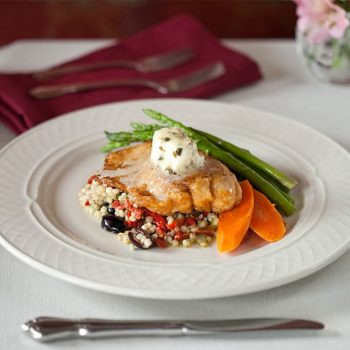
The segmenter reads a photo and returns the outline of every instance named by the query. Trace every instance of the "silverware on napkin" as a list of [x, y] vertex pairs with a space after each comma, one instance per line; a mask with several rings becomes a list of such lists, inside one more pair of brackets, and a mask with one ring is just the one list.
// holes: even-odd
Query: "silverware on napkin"
[[324, 324], [314, 321], [297, 319], [275, 318], [247, 319], [204, 321], [187, 320], [189, 321], [120, 321], [96, 319], [70, 319], [47, 317], [41, 317], [25, 322], [22, 326], [22, 330], [28, 335], [37, 341], [44, 342], [74, 338], [86, 338], [91, 339], [109, 337], [138, 336], [159, 336], [210, 335], [252, 331], [283, 330], [303, 329], [308, 330], [319, 330], [324, 328]]
[[136, 60], [112, 60], [87, 63], [79, 63], [67, 65], [60, 67], [39, 71], [32, 74], [33, 77], [38, 80], [45, 80], [57, 78], [72, 73], [79, 73], [93, 70], [113, 68], [117, 67], [133, 69], [144, 73], [160, 71], [172, 68], [189, 61], [195, 56], [193, 49], [189, 48], [180, 49], [146, 57]]
[[158, 81], [146, 79], [116, 79], [76, 83], [38, 86], [29, 90], [29, 95], [37, 99], [46, 99], [53, 98], [69, 94], [97, 89], [117, 87], [130, 86], [148, 87], [163, 94], [182, 92], [193, 88], [215, 79], [225, 74], [226, 70], [224, 64], [219, 61], [185, 75], [163, 81]]

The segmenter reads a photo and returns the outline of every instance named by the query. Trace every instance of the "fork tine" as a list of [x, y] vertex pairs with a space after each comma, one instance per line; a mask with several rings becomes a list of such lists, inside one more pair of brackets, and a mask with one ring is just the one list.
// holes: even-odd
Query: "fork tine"
[[225, 65], [220, 61], [219, 61], [212, 64], [201, 69], [184, 76], [163, 82], [163, 84], [167, 87], [170, 92], [179, 92], [191, 89], [198, 86], [215, 79], [225, 74], [226, 70]]
[[158, 55], [150, 56], [141, 60], [140, 62], [144, 67], [144, 71], [150, 72], [153, 71], [164, 70], [172, 67], [177, 66], [190, 60], [195, 56], [193, 49], [189, 48], [181, 48], [183, 49], [173, 51]]

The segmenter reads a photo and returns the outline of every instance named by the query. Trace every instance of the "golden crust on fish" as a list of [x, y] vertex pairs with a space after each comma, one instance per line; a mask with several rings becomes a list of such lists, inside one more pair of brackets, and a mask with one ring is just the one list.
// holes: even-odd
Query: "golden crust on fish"
[[117, 188], [133, 196], [133, 200], [139, 207], [143, 207], [162, 215], [170, 215], [176, 212], [188, 214], [195, 210], [218, 213], [229, 210], [241, 201], [242, 194], [240, 186], [235, 176], [226, 166], [216, 159], [203, 154], [205, 158], [205, 164], [195, 172], [185, 177], [164, 174], [150, 161], [151, 141], [140, 144], [110, 153], [106, 157], [103, 171], [98, 176], [100, 182]]

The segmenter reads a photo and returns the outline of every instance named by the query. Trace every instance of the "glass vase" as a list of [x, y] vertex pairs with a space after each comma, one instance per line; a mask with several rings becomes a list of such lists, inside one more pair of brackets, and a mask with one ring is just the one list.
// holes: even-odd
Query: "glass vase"
[[319, 81], [342, 84], [346, 84], [350, 83], [350, 26], [345, 32], [342, 38], [338, 39], [330, 39], [323, 43], [315, 44], [310, 43], [304, 33], [297, 30], [297, 44], [298, 50], [303, 60], [308, 68]]

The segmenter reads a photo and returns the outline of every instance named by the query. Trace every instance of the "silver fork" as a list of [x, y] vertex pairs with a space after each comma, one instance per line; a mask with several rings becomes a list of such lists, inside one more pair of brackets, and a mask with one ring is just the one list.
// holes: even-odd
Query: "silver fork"
[[177, 66], [190, 60], [195, 56], [194, 51], [190, 48], [183, 48], [176, 50], [167, 52], [142, 58], [138, 60], [122, 60], [102, 61], [90, 63], [84, 63], [67, 65], [62, 67], [54, 68], [35, 72], [32, 76], [39, 81], [57, 78], [67, 74], [84, 72], [94, 70], [118, 67], [133, 69], [145, 73], [165, 70]]
[[158, 81], [146, 79], [118, 79], [88, 82], [84, 83], [78, 83], [54, 85], [39, 86], [29, 90], [29, 95], [40, 100], [58, 97], [63, 95], [70, 94], [97, 89], [109, 88], [126, 86], [147, 87], [155, 90], [163, 94], [176, 93], [188, 90], [220, 77], [225, 74], [226, 70], [224, 65], [221, 61], [216, 62], [189, 74], [163, 81]]

